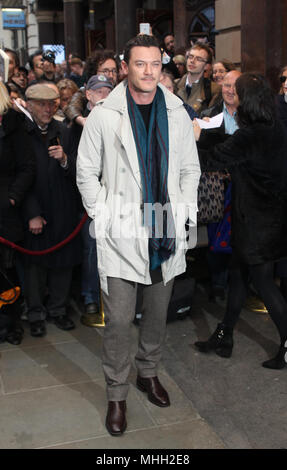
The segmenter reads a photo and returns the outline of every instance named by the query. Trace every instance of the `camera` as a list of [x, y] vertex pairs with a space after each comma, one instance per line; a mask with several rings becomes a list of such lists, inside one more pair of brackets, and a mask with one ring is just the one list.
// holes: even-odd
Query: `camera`
[[55, 53], [53, 51], [49, 50], [45, 51], [44, 51], [42, 55], [42, 61], [47, 61], [51, 63], [55, 63]]

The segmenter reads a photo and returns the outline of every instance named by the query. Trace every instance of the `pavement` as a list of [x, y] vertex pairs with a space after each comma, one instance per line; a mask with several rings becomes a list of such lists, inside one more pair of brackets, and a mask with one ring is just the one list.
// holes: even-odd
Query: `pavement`
[[[69, 332], [62, 331], [52, 324], [47, 325], [47, 335], [43, 338], [32, 338], [29, 333], [29, 326], [25, 324], [25, 335], [21, 345], [15, 347], [5, 342], [0, 345], [1, 364], [0, 401], [0, 449], [7, 449], [282, 449], [286, 448], [287, 428], [287, 367], [280, 371], [265, 370], [260, 363], [276, 353], [278, 346], [277, 332], [268, 314], [243, 311], [234, 334], [234, 351], [231, 359], [224, 359], [212, 353], [206, 355], [197, 352], [193, 345], [196, 340], [208, 338], [222, 318], [225, 305], [221, 302], [209, 303], [204, 283], [197, 283], [191, 314], [184, 320], [172, 322], [167, 325], [166, 343], [159, 372], [160, 380], [169, 392], [171, 403], [169, 408], [159, 408], [151, 404], [145, 395], [135, 388], [136, 372], [132, 367], [130, 378], [131, 385], [127, 403], [128, 428], [125, 434], [119, 437], [111, 437], [105, 429], [106, 404], [105, 383], [101, 366], [101, 353], [103, 329], [86, 327], [80, 323], [81, 306], [71, 299], [70, 312], [77, 328]], [[135, 354], [138, 329], [136, 325], [132, 325], [132, 343], [131, 356]]]

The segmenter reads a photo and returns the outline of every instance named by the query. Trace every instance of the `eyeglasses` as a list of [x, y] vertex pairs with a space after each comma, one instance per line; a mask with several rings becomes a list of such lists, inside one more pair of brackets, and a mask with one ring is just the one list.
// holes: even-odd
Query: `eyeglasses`
[[188, 59], [200, 62], [201, 63], [207, 63], [207, 60], [203, 59], [202, 57], [196, 56], [192, 54], [188, 54], [186, 55], [187, 59]]
[[111, 73], [111, 74], [116, 75], [117, 73], [117, 69], [113, 68], [114, 69], [109, 69], [105, 68], [107, 69], [98, 70], [98, 73], [104, 73], [102, 74], [107, 75]]
[[280, 76], [280, 78], [279, 78], [281, 83], [285, 83], [285, 82], [287, 79], [287, 77], [285, 76]]

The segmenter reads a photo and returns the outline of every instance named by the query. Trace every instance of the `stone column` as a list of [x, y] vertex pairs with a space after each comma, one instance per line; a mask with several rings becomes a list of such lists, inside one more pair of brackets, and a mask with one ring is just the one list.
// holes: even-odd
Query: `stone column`
[[40, 47], [45, 44], [53, 44], [55, 43], [54, 36], [54, 11], [48, 10], [41, 10], [36, 13], [37, 23], [38, 21], [39, 35], [39, 41]]
[[128, 40], [135, 36], [137, 34], [136, 27], [136, 15], [137, 1], [133, 0], [114, 0], [115, 14], [115, 21], [116, 53], [122, 53], [124, 47]]
[[187, 15], [185, 3], [185, 0], [173, 0], [173, 11], [174, 25], [173, 30], [175, 37], [175, 50], [183, 47], [185, 48], [187, 44], [187, 26], [186, 21]]
[[70, 53], [78, 53], [83, 60], [85, 57], [85, 40], [84, 25], [83, 4], [82, 0], [63, 0], [64, 12], [64, 29], [65, 39], [66, 57], [67, 59]]
[[[224, 58], [230, 60], [240, 67], [241, 61], [241, 0], [215, 0], [215, 29], [219, 32], [215, 39], [216, 60], [220, 60]], [[253, 23], [255, 23], [255, 17], [253, 17]]]
[[241, 38], [242, 50], [242, 71], [259, 71], [269, 79], [274, 89], [278, 89], [278, 75], [281, 67], [287, 64], [287, 53], [286, 49], [287, 37], [287, 0], [274, 0], [271, 2], [267, 0], [242, 0]]

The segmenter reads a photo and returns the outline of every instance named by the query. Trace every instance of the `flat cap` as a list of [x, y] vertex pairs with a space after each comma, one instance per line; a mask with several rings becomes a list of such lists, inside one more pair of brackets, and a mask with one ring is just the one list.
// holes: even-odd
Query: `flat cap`
[[58, 93], [53, 89], [43, 84], [36, 84], [28, 87], [25, 93], [25, 96], [27, 100], [53, 100], [59, 98], [59, 93]]

